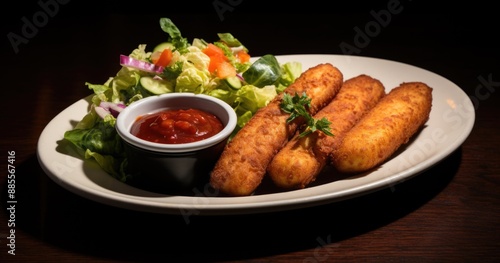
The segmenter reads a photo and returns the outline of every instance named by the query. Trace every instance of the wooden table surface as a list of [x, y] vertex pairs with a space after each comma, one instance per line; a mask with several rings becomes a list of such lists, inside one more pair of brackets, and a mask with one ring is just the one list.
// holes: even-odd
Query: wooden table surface
[[[211, 1], [204, 4], [157, 6], [142, 1], [126, 5], [122, 2], [99, 3], [51, 0], [15, 5], [3, 18], [2, 74], [0, 91], [3, 108], [2, 113], [0, 179], [0, 262], [221, 262], [498, 262], [500, 258], [500, 131], [498, 123], [500, 96], [500, 51], [496, 37], [500, 29], [492, 8], [480, 2], [461, 6], [457, 4], [447, 8], [418, 1], [378, 1], [365, 6], [355, 3], [333, 8], [313, 1], [304, 6], [270, 8], [263, 4], [250, 5], [247, 1]], [[329, 204], [280, 212], [218, 216], [193, 216], [187, 223], [181, 216], [133, 211], [92, 201], [65, 189], [50, 179], [41, 168], [36, 155], [38, 138], [49, 121], [74, 102], [92, 93], [83, 83], [103, 83], [119, 69], [118, 56], [129, 52], [141, 43], [158, 43], [166, 38], [157, 25], [160, 17], [170, 17], [189, 40], [197, 37], [212, 41], [218, 32], [231, 32], [247, 46], [254, 57], [268, 54], [347, 54], [340, 43], [348, 43], [357, 48], [355, 55], [388, 59], [414, 65], [436, 73], [456, 83], [473, 100], [476, 117], [474, 128], [462, 146], [429, 170], [404, 182], [369, 194]], [[9, 178], [8, 157], [15, 158], [15, 178]], [[17, 203], [11, 204], [8, 194], [14, 191]], [[363, 41], [359, 32], [370, 33]]]

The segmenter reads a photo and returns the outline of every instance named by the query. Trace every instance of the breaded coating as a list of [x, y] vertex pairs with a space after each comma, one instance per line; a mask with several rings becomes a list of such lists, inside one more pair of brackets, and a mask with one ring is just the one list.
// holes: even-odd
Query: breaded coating
[[[280, 94], [266, 106], [258, 110], [250, 120], [233, 138], [226, 146], [214, 168], [210, 176], [210, 183], [212, 187], [227, 195], [236, 196], [244, 196], [252, 194], [259, 185], [266, 173], [266, 168], [273, 157], [286, 143], [294, 134], [298, 127], [304, 122], [303, 118], [298, 118], [287, 124], [288, 113], [281, 111], [280, 104], [284, 94]], [[311, 100], [311, 106], [308, 110], [312, 116], [330, 102], [339, 90], [343, 82], [343, 76], [339, 69], [328, 63], [318, 65], [307, 70], [283, 91], [291, 95], [306, 93]]]
[[332, 165], [340, 172], [349, 173], [363, 172], [372, 169], [388, 159], [398, 148], [407, 143], [412, 136], [425, 124], [429, 117], [432, 105], [432, 88], [421, 82], [407, 82], [400, 85], [392, 90], [345, 135], [340, 145], [333, 150], [331, 154]]
[[335, 146], [339, 144], [341, 139], [347, 131], [349, 131], [370, 109], [374, 107], [385, 94], [385, 89], [382, 83], [378, 80], [363, 74], [345, 81], [341, 89], [332, 101], [314, 116], [315, 120], [325, 118], [331, 122], [330, 128], [334, 136], [329, 136], [321, 132], [315, 132], [300, 138], [299, 135], [300, 131], [276, 154], [267, 168], [268, 174], [276, 185], [285, 189], [302, 188], [306, 187], [309, 183], [313, 182], [326, 164], [329, 155]]

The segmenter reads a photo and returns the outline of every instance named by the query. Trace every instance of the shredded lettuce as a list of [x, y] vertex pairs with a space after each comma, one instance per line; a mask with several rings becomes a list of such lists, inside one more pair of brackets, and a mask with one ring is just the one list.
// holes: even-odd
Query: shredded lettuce
[[[95, 110], [102, 102], [120, 103], [126, 106], [145, 97], [156, 95], [141, 84], [141, 78], [145, 77], [167, 81], [174, 86], [167, 92], [186, 92], [207, 94], [220, 99], [232, 106], [237, 114], [238, 118], [238, 124], [233, 135], [247, 123], [257, 110], [265, 106], [296, 79], [302, 72], [301, 64], [297, 62], [290, 62], [280, 65], [274, 55], [266, 55], [253, 62], [241, 62], [235, 54], [243, 50], [248, 53], [248, 50], [239, 40], [229, 33], [218, 33], [219, 40], [211, 43], [221, 48], [230, 62], [236, 69], [242, 83], [240, 88], [229, 87], [227, 83], [209, 72], [210, 57], [203, 53], [209, 42], [202, 39], [195, 38], [191, 45], [182, 35], [180, 31], [169, 18], [160, 18], [160, 27], [167, 35], [167, 42], [173, 46], [172, 55], [172, 60], [162, 73], [153, 73], [139, 69], [122, 66], [115, 76], [109, 78], [103, 84], [84, 83], [93, 93], [90, 110], [74, 128], [65, 132], [64, 138], [69, 141], [85, 153], [85, 158], [95, 160], [103, 170], [122, 181], [126, 181], [130, 176], [127, 172], [127, 158], [123, 148], [123, 143], [115, 129], [116, 118], [110, 114], [103, 113], [97, 114]], [[147, 44], [141, 44], [128, 55], [132, 58], [152, 64], [152, 51], [148, 51]]]
[[188, 92], [200, 94], [198, 93], [204, 93], [206, 87], [210, 81], [210, 76], [203, 71], [199, 70], [193, 66], [188, 68], [184, 69], [178, 77], [176, 82], [176, 86], [175, 88], [176, 92]]
[[129, 56], [135, 59], [146, 61], [151, 55], [151, 52], [146, 52], [146, 46], [145, 44], [141, 44], [135, 49], [131, 52]]

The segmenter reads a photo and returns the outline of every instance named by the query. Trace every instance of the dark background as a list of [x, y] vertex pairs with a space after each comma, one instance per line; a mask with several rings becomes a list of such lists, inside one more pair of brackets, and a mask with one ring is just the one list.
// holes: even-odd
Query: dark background
[[[347, 54], [342, 44], [358, 48], [352, 55], [376, 57], [403, 62], [427, 69], [448, 78], [469, 93], [474, 92], [478, 75], [488, 75], [498, 71], [498, 61], [500, 57], [497, 38], [499, 30], [496, 8], [484, 1], [438, 3], [434, 1], [401, 0], [373, 1], [338, 1], [327, 4], [321, 1], [281, 2], [271, 5], [271, 1], [201, 1], [194, 3], [186, 1], [141, 1], [130, 3], [119, 1], [65, 1], [48, 0], [44, 1], [23, 1], [11, 2], [2, 12], [2, 53], [4, 73], [9, 76], [39, 74], [41, 67], [45, 67], [50, 60], [52, 70], [49, 74], [59, 75], [61, 80], [83, 74], [82, 81], [99, 83], [115, 73], [120, 67], [116, 62], [119, 54], [127, 54], [139, 44], [148, 44], [150, 48], [166, 39], [166, 34], [159, 28], [158, 21], [160, 17], [170, 17], [180, 29], [183, 35], [191, 41], [195, 37], [211, 41], [215, 40], [218, 32], [230, 32], [249, 48], [251, 55], [260, 56], [269, 53], [277, 55], [322, 53], [327, 54]], [[22, 37], [26, 19], [31, 22], [44, 10], [40, 2], [50, 7], [52, 14], [41, 19], [41, 25], [33, 36], [24, 38], [27, 43], [19, 44], [17, 53], [6, 36], [10, 33]], [[87, 91], [83, 85], [54, 92], [79, 92], [76, 98]], [[364, 43], [359, 43], [359, 33], [356, 29], [366, 32], [376, 32]], [[86, 72], [74, 72], [67, 65], [71, 63], [83, 64]], [[385, 16], [391, 5], [398, 5], [398, 13]], [[8, 88], [9, 96], [18, 96], [22, 90]], [[381, 26], [372, 13], [388, 21], [386, 25]], [[25, 77], [19, 84], [30, 85]], [[376, 23], [378, 28], [366, 26]]]

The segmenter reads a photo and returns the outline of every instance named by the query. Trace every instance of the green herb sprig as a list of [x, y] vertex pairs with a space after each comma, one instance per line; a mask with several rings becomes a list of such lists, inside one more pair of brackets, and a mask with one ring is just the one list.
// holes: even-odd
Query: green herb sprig
[[299, 134], [299, 137], [303, 137], [318, 130], [324, 133], [329, 136], [334, 136], [331, 132], [330, 126], [331, 122], [324, 118], [317, 120], [312, 117], [307, 110], [308, 107], [310, 107], [311, 99], [304, 93], [300, 96], [296, 93], [293, 97], [289, 94], [285, 93], [283, 97], [280, 105], [282, 110], [290, 114], [289, 118], [287, 119], [287, 123], [291, 122], [296, 118], [301, 116], [305, 118], [307, 126], [303, 132]]

